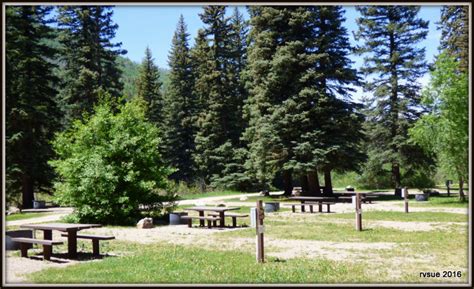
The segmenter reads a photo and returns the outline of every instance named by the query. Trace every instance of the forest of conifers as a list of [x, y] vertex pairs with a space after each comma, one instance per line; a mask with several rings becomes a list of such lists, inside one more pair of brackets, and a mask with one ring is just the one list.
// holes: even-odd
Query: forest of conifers
[[[294, 186], [301, 186], [305, 195], [332, 194], [331, 176], [335, 173], [357, 172], [362, 183], [371, 188], [434, 187], [433, 175], [441, 170], [458, 181], [461, 187], [468, 177], [468, 6], [446, 6], [442, 8], [439, 28], [443, 34], [436, 63], [427, 63], [424, 49], [417, 45], [427, 36], [428, 22], [418, 17], [420, 6], [356, 6], [358, 29], [353, 36], [362, 44], [356, 48], [350, 45], [349, 33], [343, 25], [345, 10], [340, 6], [248, 6], [248, 21], [236, 7], [204, 6], [200, 15], [202, 25], [191, 48], [185, 18], [178, 19], [168, 59], [169, 69], [158, 69], [149, 48], [144, 52], [143, 62], [138, 65], [126, 58], [126, 53], [114, 39], [118, 25], [112, 22], [113, 6], [6, 6], [6, 198], [22, 195], [23, 207], [30, 207], [36, 191], [54, 193], [52, 184], [58, 176], [50, 161], [58, 157], [52, 143], [57, 133], [69, 131], [76, 120], [87, 120], [94, 112], [94, 106], [105, 99], [124, 104], [135, 98], [142, 98], [147, 105], [146, 118], [158, 128], [160, 141], [157, 147], [164, 165], [175, 170], [167, 178], [206, 189], [229, 188], [244, 191], [257, 191], [278, 188], [290, 194]], [[364, 67], [357, 71], [348, 57], [353, 53], [364, 56]], [[424, 90], [417, 80], [427, 72], [431, 73], [430, 89]], [[363, 87], [366, 96], [359, 102], [350, 98], [357, 87]]]

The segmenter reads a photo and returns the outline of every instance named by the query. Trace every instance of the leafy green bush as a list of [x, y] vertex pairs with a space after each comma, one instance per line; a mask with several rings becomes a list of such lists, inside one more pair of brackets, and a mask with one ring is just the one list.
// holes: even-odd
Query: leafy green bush
[[145, 209], [161, 211], [163, 201], [173, 201], [175, 196], [167, 192], [167, 176], [172, 173], [171, 169], [165, 167], [158, 149], [160, 142], [159, 131], [152, 123], [148, 122], [145, 116], [146, 106], [144, 101], [140, 99], [135, 99], [125, 104], [117, 104], [107, 100], [102, 100], [94, 109], [94, 114], [82, 121], [75, 121], [70, 129], [57, 135], [53, 142], [53, 146], [58, 158], [50, 162], [60, 178], [54, 184], [56, 191], [56, 199], [60, 204], [74, 206], [76, 215], [70, 219], [82, 222], [97, 222], [105, 224], [129, 224], [137, 221], [141, 214], [139, 206]]

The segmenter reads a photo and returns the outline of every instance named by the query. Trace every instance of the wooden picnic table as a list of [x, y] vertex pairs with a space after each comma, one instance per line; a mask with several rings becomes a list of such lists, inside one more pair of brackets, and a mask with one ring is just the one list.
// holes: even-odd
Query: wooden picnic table
[[323, 197], [303, 196], [299, 196], [295, 197], [289, 197], [288, 199], [292, 200], [296, 200], [301, 202], [301, 211], [305, 213], [305, 207], [304, 207], [306, 202], [310, 202], [319, 203], [318, 210], [320, 212], [322, 212], [322, 203], [327, 202], [336, 202], [338, 198], [337, 197], [321, 196]]
[[67, 232], [68, 244], [68, 258], [73, 259], [77, 258], [77, 232], [81, 230], [91, 228], [100, 227], [103, 225], [97, 224], [81, 224], [59, 223], [48, 223], [44, 224], [28, 224], [20, 225], [21, 228], [27, 228], [37, 230], [42, 230], [44, 233], [44, 240], [52, 240], [52, 231], [55, 230], [63, 232]]
[[[238, 210], [241, 208], [237, 207], [221, 207], [202, 206], [198, 206], [194, 207], [183, 209], [186, 210], [198, 211], [200, 217], [204, 217], [204, 212], [209, 211], [214, 212], [218, 212], [219, 214], [220, 223], [220, 227], [225, 227], [225, 214], [223, 214], [227, 211], [234, 210]], [[204, 227], [204, 220], [200, 220], [200, 225]]]

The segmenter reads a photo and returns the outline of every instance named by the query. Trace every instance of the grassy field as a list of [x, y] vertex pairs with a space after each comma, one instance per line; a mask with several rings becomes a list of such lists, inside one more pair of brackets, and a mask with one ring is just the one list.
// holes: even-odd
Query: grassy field
[[42, 217], [46, 216], [51, 214], [52, 213], [48, 213], [42, 212], [44, 213], [22, 213], [14, 214], [6, 216], [6, 221], [13, 221], [27, 219]]

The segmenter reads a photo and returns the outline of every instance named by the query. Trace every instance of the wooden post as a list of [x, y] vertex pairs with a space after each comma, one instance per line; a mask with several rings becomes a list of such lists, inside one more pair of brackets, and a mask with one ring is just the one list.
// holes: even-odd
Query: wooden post
[[446, 182], [447, 190], [447, 194], [449, 198], [450, 195], [450, 182], [448, 179]]
[[406, 187], [405, 186], [402, 190], [402, 192], [404, 197], [404, 201], [405, 213], [406, 213], [410, 212], [408, 210], [408, 191]]
[[355, 198], [355, 203], [356, 221], [356, 230], [358, 231], [362, 231], [362, 219], [361, 202], [360, 195], [357, 191]]
[[264, 227], [263, 223], [264, 215], [264, 210], [262, 204], [262, 200], [258, 200], [260, 201], [257, 201], [257, 208], [256, 212], [257, 216], [256, 221], [256, 257], [258, 263], [263, 263], [264, 261]]

